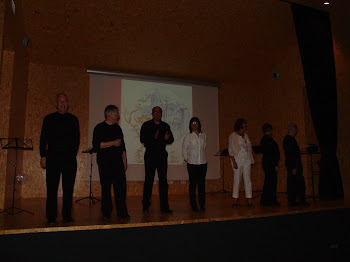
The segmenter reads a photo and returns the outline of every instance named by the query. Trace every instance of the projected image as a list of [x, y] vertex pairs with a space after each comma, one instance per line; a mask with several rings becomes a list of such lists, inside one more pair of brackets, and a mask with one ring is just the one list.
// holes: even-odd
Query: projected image
[[168, 161], [169, 165], [183, 165], [182, 151], [181, 153], [183, 137], [189, 132], [188, 127], [189, 120], [192, 116], [192, 87], [179, 85], [130, 80], [122, 80], [121, 119], [120, 123], [124, 134], [125, 142], [127, 146], [127, 155], [129, 164], [144, 164], [143, 159], [145, 148], [140, 142], [140, 131], [142, 124], [152, 118], [151, 112], [154, 106], [160, 106], [163, 110], [162, 120], [170, 125], [175, 140], [173, 144], [166, 147], [169, 154]]

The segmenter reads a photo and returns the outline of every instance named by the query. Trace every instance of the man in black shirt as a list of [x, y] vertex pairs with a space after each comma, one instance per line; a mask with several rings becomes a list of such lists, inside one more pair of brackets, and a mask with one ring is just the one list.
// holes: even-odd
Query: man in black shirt
[[283, 142], [283, 146], [285, 155], [285, 164], [287, 171], [287, 190], [288, 200], [290, 205], [299, 205], [297, 204], [305, 205], [309, 205], [305, 200], [305, 182], [303, 174], [303, 168], [301, 160], [301, 152], [295, 137], [297, 135], [298, 131], [297, 125], [291, 124], [288, 128], [288, 135], [286, 135]]
[[263, 155], [262, 161], [262, 165], [264, 170], [265, 176], [263, 191], [260, 203], [263, 205], [279, 205], [276, 195], [277, 187], [277, 183], [278, 163], [280, 159], [280, 152], [277, 144], [272, 136], [272, 125], [267, 123], [263, 125], [263, 130], [264, 134], [262, 138], [260, 143]]
[[69, 222], [73, 221], [71, 214], [73, 192], [77, 168], [77, 164], [76, 157], [79, 146], [80, 138], [79, 123], [77, 117], [69, 113], [68, 114], [69, 103], [67, 95], [61, 93], [56, 96], [57, 108], [57, 112], [47, 115], [44, 119], [41, 132], [40, 141], [40, 153], [41, 157], [40, 164], [42, 168], [46, 170], [47, 199], [46, 204], [46, 215], [49, 223], [55, 223], [57, 216], [57, 194], [60, 178], [60, 174], [62, 173], [63, 202], [62, 215], [64, 221]]
[[100, 178], [102, 195], [101, 204], [101, 209], [104, 220], [109, 221], [112, 211], [111, 187], [113, 186], [115, 200], [117, 213], [117, 216], [124, 219], [129, 219], [130, 217], [127, 210], [126, 201], [126, 177], [125, 172], [127, 169], [127, 163], [126, 150], [122, 131], [118, 123], [120, 119], [118, 106], [110, 105], [105, 108], [104, 114], [106, 120], [96, 125], [93, 132], [93, 146], [97, 152], [97, 160]]
[[140, 135], [140, 140], [146, 148], [146, 151], [144, 156], [145, 172], [145, 178], [143, 196], [142, 205], [143, 203], [143, 211], [147, 212], [151, 204], [150, 199], [152, 195], [152, 191], [156, 168], [158, 173], [159, 183], [160, 207], [162, 212], [170, 214], [174, 212], [169, 208], [168, 199], [167, 167], [167, 160], [168, 154], [165, 148], [167, 144], [173, 143], [174, 139], [169, 125], [161, 120], [162, 116], [162, 109], [157, 106], [152, 109], [152, 115], [153, 119], [142, 124]]

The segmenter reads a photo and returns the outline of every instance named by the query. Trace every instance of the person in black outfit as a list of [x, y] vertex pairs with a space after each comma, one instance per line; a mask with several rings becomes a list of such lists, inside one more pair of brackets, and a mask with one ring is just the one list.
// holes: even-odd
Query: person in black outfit
[[296, 124], [291, 124], [288, 128], [288, 135], [285, 136], [283, 143], [283, 147], [285, 155], [285, 164], [287, 171], [287, 190], [288, 200], [290, 205], [309, 205], [305, 200], [305, 182], [303, 174], [303, 168], [301, 160], [301, 152], [295, 137], [298, 133], [298, 129]]
[[76, 157], [79, 146], [80, 138], [79, 123], [77, 117], [72, 114], [68, 113], [69, 103], [67, 95], [61, 93], [56, 96], [57, 108], [57, 112], [47, 115], [44, 119], [41, 132], [40, 141], [40, 154], [41, 158], [40, 163], [41, 167], [46, 170], [47, 199], [46, 204], [46, 216], [50, 224], [56, 222], [57, 214], [57, 193], [60, 179], [60, 175], [62, 172], [63, 205], [62, 212], [63, 222], [69, 222], [73, 221], [71, 214], [73, 192], [76, 175], [77, 167]]
[[260, 143], [262, 152], [263, 153], [262, 164], [264, 170], [265, 176], [263, 191], [260, 203], [263, 205], [279, 205], [276, 195], [277, 187], [277, 183], [278, 163], [280, 159], [280, 152], [277, 144], [272, 136], [272, 125], [267, 123], [263, 124], [263, 132], [264, 134], [262, 138]]
[[167, 167], [167, 160], [168, 154], [165, 148], [167, 144], [173, 143], [174, 139], [169, 125], [161, 120], [162, 116], [162, 109], [157, 106], [152, 109], [152, 115], [153, 119], [142, 124], [140, 135], [140, 141], [146, 148], [144, 157], [145, 171], [145, 178], [143, 196], [142, 205], [143, 203], [143, 211], [147, 213], [151, 204], [150, 199], [151, 197], [155, 174], [155, 170], [157, 169], [159, 181], [160, 206], [162, 212], [171, 214], [173, 211], [169, 208], [168, 199]]
[[106, 120], [96, 125], [93, 132], [93, 146], [97, 152], [97, 162], [99, 171], [101, 187], [101, 209], [104, 221], [109, 221], [112, 211], [111, 187], [113, 185], [117, 214], [118, 217], [125, 219], [131, 218], [130, 217], [127, 210], [126, 201], [126, 177], [125, 172], [127, 169], [127, 163], [126, 150], [122, 131], [118, 123], [120, 119], [119, 114], [119, 109], [114, 105], [110, 105], [105, 108], [104, 114]]

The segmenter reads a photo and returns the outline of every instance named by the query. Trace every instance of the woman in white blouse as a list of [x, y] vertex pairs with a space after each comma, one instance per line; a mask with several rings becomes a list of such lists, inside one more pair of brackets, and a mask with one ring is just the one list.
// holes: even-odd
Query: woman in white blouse
[[[187, 162], [187, 168], [189, 176], [189, 189], [190, 203], [193, 211], [205, 211], [205, 180], [207, 169], [207, 163], [205, 155], [206, 139], [206, 135], [201, 130], [201, 123], [197, 117], [193, 117], [189, 123], [189, 127], [190, 133], [186, 135], [183, 141], [182, 152], [184, 160]], [[196, 198], [196, 188], [198, 184], [198, 201], [200, 209], [198, 209]]]
[[229, 137], [229, 144], [228, 149], [234, 174], [233, 191], [232, 197], [234, 198], [233, 207], [237, 207], [237, 204], [239, 196], [239, 191], [240, 183], [242, 175], [243, 175], [245, 190], [245, 195], [248, 202], [248, 206], [253, 206], [252, 199], [251, 171], [251, 165], [255, 163], [252, 154], [252, 146], [248, 136], [245, 132], [247, 128], [247, 121], [244, 119], [238, 119], [234, 126], [234, 131]]

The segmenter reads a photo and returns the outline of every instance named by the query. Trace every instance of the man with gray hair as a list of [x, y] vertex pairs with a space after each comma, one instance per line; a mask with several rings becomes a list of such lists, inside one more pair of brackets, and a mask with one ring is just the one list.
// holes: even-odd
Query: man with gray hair
[[97, 152], [97, 162], [99, 171], [102, 195], [101, 204], [101, 209], [104, 221], [109, 221], [112, 211], [111, 187], [113, 186], [116, 208], [118, 217], [124, 219], [129, 219], [130, 217], [127, 210], [126, 201], [126, 177], [125, 172], [127, 169], [127, 163], [126, 150], [122, 130], [118, 124], [120, 119], [118, 106], [113, 105], [108, 105], [104, 111], [105, 121], [102, 122], [96, 125], [93, 132], [93, 146]]
[[46, 170], [47, 199], [46, 204], [46, 214], [49, 224], [55, 223], [57, 215], [57, 194], [60, 178], [62, 172], [63, 205], [62, 210], [63, 222], [69, 222], [73, 221], [71, 214], [73, 191], [75, 182], [77, 167], [76, 157], [79, 146], [80, 138], [79, 123], [77, 117], [72, 114], [68, 113], [69, 103], [67, 95], [63, 93], [59, 93], [56, 97], [56, 104], [57, 112], [47, 115], [44, 119], [41, 132], [40, 141], [40, 154], [41, 158], [40, 163], [41, 167]]
[[290, 124], [288, 127], [288, 133], [285, 137], [283, 143], [283, 147], [285, 155], [285, 164], [287, 171], [287, 189], [288, 201], [290, 205], [305, 205], [305, 206], [309, 205], [305, 200], [305, 182], [303, 174], [303, 168], [301, 160], [301, 152], [295, 137], [298, 133], [298, 129], [296, 124]]

